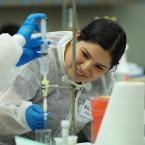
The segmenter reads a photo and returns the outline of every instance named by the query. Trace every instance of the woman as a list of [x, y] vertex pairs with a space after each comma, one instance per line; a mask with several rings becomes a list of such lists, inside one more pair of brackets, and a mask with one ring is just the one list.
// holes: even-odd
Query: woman
[[[83, 106], [89, 103], [91, 96], [109, 95], [111, 91], [113, 84], [113, 79], [112, 75], [109, 71], [114, 67], [116, 67], [119, 61], [125, 50], [126, 44], [126, 35], [123, 29], [116, 23], [110, 20], [104, 19], [99, 19], [93, 21], [84, 27], [81, 31], [76, 34], [77, 41], [76, 46], [76, 83], [80, 85], [80, 83], [84, 85], [77, 91], [76, 96], [76, 133], [81, 130], [85, 129], [86, 125], [88, 125], [91, 120], [89, 113], [89, 105]], [[10, 108], [6, 107], [3, 110], [3, 114], [5, 120], [10, 120], [11, 125], [7, 126], [7, 130], [0, 134], [3, 138], [7, 136], [7, 134], [11, 137], [16, 134], [21, 134], [28, 131], [43, 128], [44, 126], [44, 121], [43, 112], [42, 108], [35, 104], [30, 103], [36, 103], [42, 106], [43, 100], [41, 89], [41, 85], [42, 75], [40, 71], [40, 62], [36, 60], [25, 66], [14, 82], [11, 88], [7, 92], [1, 99], [4, 103], [3, 105], [7, 104]], [[65, 87], [69, 88], [69, 83], [72, 77], [72, 32], [60, 31], [62, 32], [51, 32], [47, 34], [47, 39], [51, 41], [51, 45], [48, 51], [48, 66], [49, 70], [47, 75], [50, 85], [56, 85]], [[52, 129], [52, 136], [58, 136], [60, 129], [60, 121], [67, 118], [70, 118], [71, 106], [71, 91], [68, 89], [60, 89], [51, 87], [49, 88], [48, 101], [48, 107], [51, 114], [48, 118], [48, 128]], [[2, 129], [1, 126], [6, 126], [6, 121], [0, 126], [0, 130]], [[4, 113], [9, 111], [8, 115], [4, 115]], [[87, 132], [89, 136], [89, 131], [87, 131]], [[85, 86], [92, 86], [88, 87]]]

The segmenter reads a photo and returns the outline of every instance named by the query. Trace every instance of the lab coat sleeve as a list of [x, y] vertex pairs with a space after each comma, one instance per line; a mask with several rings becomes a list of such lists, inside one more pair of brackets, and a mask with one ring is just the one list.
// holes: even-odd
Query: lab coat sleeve
[[22, 47], [23, 47], [25, 43], [25, 39], [20, 35], [16, 35], [12, 36], [6, 33], [0, 35], [0, 91], [4, 88], [8, 86], [13, 79], [17, 74], [19, 70], [16, 66], [15, 66], [23, 52]]
[[29, 128], [25, 119], [25, 115], [24, 117], [25, 112], [24, 112], [26, 108], [30, 105], [32, 104], [29, 102], [22, 102], [21, 105], [17, 105], [1, 103], [0, 106], [0, 123], [1, 121], [0, 126], [0, 140], [8, 140], [6, 139], [11, 138], [15, 136], [16, 135], [18, 135], [24, 133], [31, 130], [29, 129], [31, 128]]
[[[39, 72], [38, 74], [39, 70], [37, 64], [36, 65], [34, 61], [34, 66], [32, 62], [31, 64], [25, 65], [11, 85], [7, 91], [1, 96], [0, 97], [0, 123], [1, 121], [0, 126], [0, 137], [5, 138], [13, 138], [15, 134], [16, 135], [19, 135], [30, 131], [30, 129], [26, 121], [25, 113], [26, 109], [30, 104], [31, 106], [30, 100], [31, 102], [33, 98], [36, 94], [39, 87], [40, 89]], [[4, 131], [1, 132], [1, 129], [2, 130]]]

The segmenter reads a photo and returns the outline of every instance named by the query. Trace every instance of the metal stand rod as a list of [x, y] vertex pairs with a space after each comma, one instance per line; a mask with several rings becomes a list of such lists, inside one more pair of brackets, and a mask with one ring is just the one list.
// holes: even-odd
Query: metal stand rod
[[[74, 82], [76, 82], [76, 60], [75, 62], [76, 56], [76, 0], [72, 0], [73, 16], [73, 34], [72, 47], [73, 45], [72, 54], [72, 71], [73, 69], [72, 80]], [[75, 86], [72, 86], [72, 110], [71, 114], [72, 112], [71, 125], [71, 134], [74, 134], [75, 132], [75, 125], [76, 127], [75, 122], [75, 101], [76, 91]]]
[[62, 29], [65, 30], [66, 30], [67, 22], [67, 4], [68, 6], [67, 2], [68, 4], [67, 0], [63, 0], [62, 3]]

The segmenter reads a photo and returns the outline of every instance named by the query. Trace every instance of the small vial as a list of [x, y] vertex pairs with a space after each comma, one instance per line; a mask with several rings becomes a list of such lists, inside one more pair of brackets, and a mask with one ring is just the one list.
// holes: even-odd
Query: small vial
[[69, 132], [70, 122], [67, 120], [63, 120], [61, 123], [61, 127], [62, 127], [61, 131], [62, 137], [62, 141], [63, 145], [67, 145], [68, 141]]
[[78, 137], [74, 135], [72, 135], [68, 137], [68, 145], [76, 145]]
[[55, 144], [56, 145], [63, 145], [62, 142], [62, 138], [58, 137], [56, 137], [54, 138]]

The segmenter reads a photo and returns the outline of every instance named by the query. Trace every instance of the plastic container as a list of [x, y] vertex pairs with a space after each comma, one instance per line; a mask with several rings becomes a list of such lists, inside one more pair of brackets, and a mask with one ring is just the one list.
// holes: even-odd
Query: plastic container
[[91, 100], [91, 114], [92, 118], [91, 129], [91, 139], [93, 143], [95, 143], [97, 136], [97, 135], [99, 131], [100, 126], [105, 113], [106, 109], [109, 99], [109, 97], [108, 96], [105, 96], [101, 97], [93, 97]]
[[36, 141], [42, 143], [46, 144], [51, 145], [51, 129], [38, 129], [40, 130], [36, 130], [35, 133], [36, 137]]

